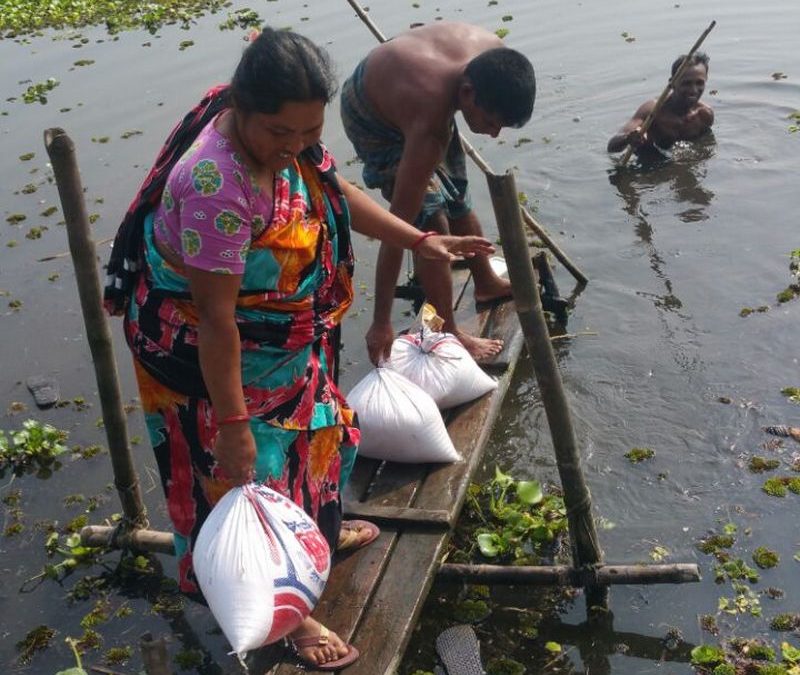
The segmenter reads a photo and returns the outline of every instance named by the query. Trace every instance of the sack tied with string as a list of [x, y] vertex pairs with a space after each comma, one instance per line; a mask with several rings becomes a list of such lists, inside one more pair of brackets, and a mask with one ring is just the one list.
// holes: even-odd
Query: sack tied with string
[[461, 459], [450, 438], [438, 408], [431, 396], [401, 374], [387, 367], [378, 367], [370, 372], [356, 384], [347, 397], [348, 402], [357, 413], [361, 432], [359, 454], [371, 458], [409, 463], [440, 462], [452, 462]]
[[229, 490], [214, 507], [199, 532], [193, 551], [193, 564], [197, 580], [211, 611], [236, 654], [241, 658], [249, 651], [277, 641], [295, 630], [315, 607], [324, 588], [330, 569], [330, 551], [326, 540], [312, 519], [295, 503], [263, 485], [251, 484]]
[[497, 381], [484, 372], [453, 334], [434, 331], [423, 325], [419, 330], [397, 337], [393, 342], [391, 356], [386, 365], [406, 377], [431, 396], [441, 410], [447, 409], [473, 400], [497, 388]]

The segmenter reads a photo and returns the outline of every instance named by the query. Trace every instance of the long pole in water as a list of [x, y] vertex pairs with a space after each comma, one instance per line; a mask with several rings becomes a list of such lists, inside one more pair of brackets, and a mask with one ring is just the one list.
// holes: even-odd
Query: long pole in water
[[[716, 26], [716, 20], [712, 21], [705, 31], [704, 31], [684, 58], [676, 72], [669, 80], [665, 88], [657, 100], [653, 108], [646, 118], [641, 126], [640, 132], [643, 136], [652, 124], [674, 86], [681, 78], [688, 67], [691, 58], [711, 31]], [[621, 166], [625, 166], [630, 159], [634, 150], [632, 146], [629, 146], [620, 161]]]
[[126, 528], [139, 528], [148, 526], [137, 473], [132, 459], [116, 364], [113, 351], [111, 332], [103, 310], [100, 282], [98, 278], [95, 247], [92, 239], [73, 142], [62, 128], [51, 128], [44, 131], [44, 142], [52, 164], [67, 228], [69, 247], [73, 261], [85, 327], [94, 366], [105, 429], [108, 442], [115, 483], [121, 501]]
[[[514, 176], [510, 173], [503, 175], [486, 175], [512, 286], [512, 292], [521, 327], [533, 362], [536, 378], [543, 400], [554, 448], [567, 514], [574, 567], [585, 570], [589, 573], [588, 578], [593, 578], [591, 571], [604, 560], [591, 511], [591, 496], [585, 481], [568, 403], [550, 338], [539, 295], [535, 273], [531, 260], [520, 213]], [[599, 583], [586, 582], [587, 609], [594, 606], [607, 607], [607, 587]]]
[[[588, 279], [585, 275], [571, 260], [551, 237], [547, 232], [523, 206], [518, 205], [525, 222], [550, 250], [553, 254], [573, 276], [579, 284], [584, 285], [588, 283]], [[386, 37], [361, 7], [356, 0], [346, 0], [380, 43], [386, 42]], [[488, 175], [493, 173], [491, 168], [464, 136], [459, 134], [460, 140], [466, 152], [483, 172]]]

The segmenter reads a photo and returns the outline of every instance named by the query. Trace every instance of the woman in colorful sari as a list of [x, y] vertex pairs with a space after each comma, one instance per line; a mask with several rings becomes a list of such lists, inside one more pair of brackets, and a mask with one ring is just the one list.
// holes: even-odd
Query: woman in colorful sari
[[[353, 467], [359, 439], [356, 420], [334, 381], [335, 331], [353, 299], [351, 229], [441, 261], [493, 251], [486, 239], [424, 234], [390, 214], [353, 185], [337, 177], [331, 156], [320, 142], [326, 106], [336, 87], [327, 53], [294, 32], [265, 29], [246, 49], [229, 86], [216, 88], [176, 127], [122, 223], [110, 262], [105, 304], [112, 313], [125, 313], [125, 334], [132, 352], [148, 430], [156, 456], [174, 530], [181, 590], [201, 598], [192, 569], [192, 545], [206, 516], [228, 489], [255, 480], [293, 499], [314, 519], [334, 551], [342, 528], [341, 491]], [[300, 658], [312, 667], [335, 671], [356, 659], [358, 651], [309, 616], [291, 637]]]

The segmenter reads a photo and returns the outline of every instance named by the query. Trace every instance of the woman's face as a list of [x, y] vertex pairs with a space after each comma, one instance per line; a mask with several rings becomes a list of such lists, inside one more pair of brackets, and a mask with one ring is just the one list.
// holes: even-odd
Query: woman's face
[[274, 171], [279, 171], [290, 165], [301, 151], [319, 141], [323, 129], [325, 103], [321, 101], [313, 101], [301, 102], [291, 101], [283, 104], [279, 111], [273, 114], [254, 112], [237, 114], [237, 129], [240, 140], [251, 157], [261, 165]]

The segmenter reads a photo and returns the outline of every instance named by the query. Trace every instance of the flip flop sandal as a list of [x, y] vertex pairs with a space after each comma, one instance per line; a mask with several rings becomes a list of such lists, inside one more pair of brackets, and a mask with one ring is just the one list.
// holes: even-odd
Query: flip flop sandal
[[59, 399], [59, 387], [57, 381], [51, 378], [36, 375], [29, 377], [26, 381], [26, 385], [33, 396], [37, 407], [43, 409], [51, 407], [57, 403]]
[[[336, 549], [337, 552], [359, 549], [364, 547], [371, 543], [379, 536], [380, 532], [379, 528], [373, 523], [363, 520], [343, 520], [341, 526], [339, 538]], [[364, 535], [364, 531], [368, 532], [367, 536]]]
[[290, 642], [299, 659], [308, 667], [313, 670], [326, 671], [335, 671], [347, 667], [357, 660], [360, 654], [359, 649], [347, 643], [348, 653], [336, 660], [318, 664], [308, 659], [303, 658], [300, 654], [301, 649], [312, 647], [321, 647], [329, 644], [329, 637], [330, 631], [324, 625], [320, 625], [320, 633], [316, 636], [307, 636], [298, 638], [290, 641]]

